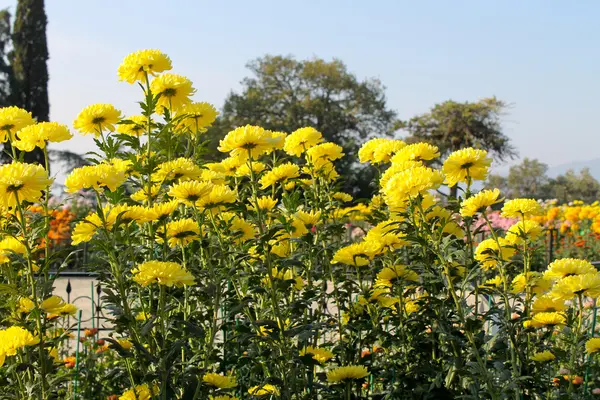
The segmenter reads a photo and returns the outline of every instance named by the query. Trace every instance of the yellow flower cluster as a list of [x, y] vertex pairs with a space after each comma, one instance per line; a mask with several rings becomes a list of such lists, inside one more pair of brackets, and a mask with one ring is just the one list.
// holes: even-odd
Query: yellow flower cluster
[[194, 276], [183, 268], [180, 264], [174, 262], [148, 261], [138, 265], [135, 269], [132, 270], [133, 280], [142, 286], [148, 286], [154, 283], [166, 286], [179, 286], [177, 287], [193, 285], [195, 281]]
[[21, 327], [13, 326], [6, 329], [0, 330], [0, 367], [4, 364], [6, 357], [15, 356], [19, 350], [27, 346], [35, 345], [39, 343], [40, 339]]

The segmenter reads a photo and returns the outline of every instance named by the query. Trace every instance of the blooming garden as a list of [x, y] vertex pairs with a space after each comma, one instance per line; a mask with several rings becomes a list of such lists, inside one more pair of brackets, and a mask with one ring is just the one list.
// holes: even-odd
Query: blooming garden
[[[15, 107], [0, 108], [0, 141], [11, 143], [13, 162], [0, 166], [0, 295], [0, 399], [215, 399], [582, 399], [600, 395], [600, 337], [596, 337], [596, 299], [600, 294], [600, 274], [591, 261], [597, 259], [596, 235], [600, 233], [600, 208], [597, 204], [560, 206], [531, 199], [505, 200], [499, 190], [473, 190], [473, 182], [485, 180], [491, 161], [484, 150], [466, 148], [441, 159], [437, 146], [375, 137], [361, 147], [357, 160], [378, 170], [376, 195], [361, 202], [337, 189], [344, 178], [336, 173], [335, 161], [349, 156], [310, 126], [290, 133], [268, 131], [258, 126], [242, 126], [228, 133], [218, 146], [225, 157], [221, 162], [206, 162], [203, 134], [218, 116], [214, 106], [191, 99], [195, 91], [189, 79], [171, 72], [171, 60], [157, 49], [130, 53], [118, 69], [119, 80], [140, 86], [140, 115], [124, 116], [110, 103], [84, 107], [72, 126], [81, 134], [94, 136], [97, 149], [89, 158], [90, 165], [72, 170], [64, 184], [72, 200], [85, 194], [95, 197], [94, 208], [77, 220], [60, 202], [50, 201], [47, 144], [68, 140], [72, 135], [64, 124], [34, 121], [29, 112]], [[88, 268], [99, 274], [114, 330], [108, 334], [86, 329], [76, 353], [67, 344], [76, 328], [77, 308], [52, 292], [53, 282], [79, 250], [56, 244], [68, 239], [74, 247], [84, 242], [94, 257]], [[46, 165], [24, 164], [18, 151], [44, 150]], [[449, 187], [458, 187], [458, 197], [449, 196]]]

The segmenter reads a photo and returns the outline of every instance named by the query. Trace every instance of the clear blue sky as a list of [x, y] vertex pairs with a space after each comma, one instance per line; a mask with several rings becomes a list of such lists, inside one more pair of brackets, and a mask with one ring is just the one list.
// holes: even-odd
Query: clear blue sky
[[[71, 125], [79, 110], [90, 103], [111, 102], [127, 113], [136, 112], [137, 88], [117, 80], [116, 69], [126, 54], [142, 48], [158, 48], [171, 56], [175, 72], [188, 76], [197, 88], [196, 100], [213, 102], [219, 108], [230, 90], [239, 88], [239, 81], [246, 75], [245, 62], [265, 54], [291, 54], [299, 58], [316, 56], [327, 59], [341, 58], [358, 77], [377, 77], [386, 85], [389, 104], [403, 119], [426, 111], [435, 103], [450, 99], [465, 101], [495, 95], [513, 105], [504, 121], [505, 130], [523, 157], [534, 157], [552, 165], [600, 157], [597, 124], [600, 88], [598, 73], [600, 64], [600, 1], [444, 1], [282, 1], [191, 1], [121, 0], [81, 1], [47, 0], [51, 119]], [[66, 146], [81, 153], [92, 148], [91, 140], [80, 137]], [[15, 10], [15, 0], [0, 0], [0, 7]]]

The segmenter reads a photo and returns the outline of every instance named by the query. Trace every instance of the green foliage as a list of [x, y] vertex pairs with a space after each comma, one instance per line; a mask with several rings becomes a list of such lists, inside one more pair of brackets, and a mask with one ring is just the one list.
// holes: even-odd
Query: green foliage
[[0, 13], [0, 106], [4, 106], [9, 105], [10, 90], [12, 75], [12, 69], [9, 60], [9, 52], [11, 40], [11, 16], [9, 10], [2, 10]]
[[15, 78], [15, 86], [13, 90], [14, 104], [31, 112], [38, 121], [49, 121], [48, 82], [49, 77], [47, 67], [48, 53], [46, 34], [47, 19], [44, 8], [44, 0], [20, 0], [17, 7], [12, 37], [13, 39], [14, 52], [12, 65]]
[[[15, 105], [31, 112], [38, 122], [49, 120], [48, 76], [47, 61], [49, 57], [46, 36], [47, 19], [44, 8], [44, 0], [18, 0], [12, 36], [12, 42], [13, 50], [10, 55], [10, 70], [8, 74], [10, 83], [9, 104]], [[38, 148], [31, 152], [26, 152], [24, 158], [26, 162], [44, 164], [43, 154]], [[10, 143], [6, 143], [4, 147], [5, 152], [10, 153]]]
[[500, 188], [507, 198], [517, 198], [521, 197], [543, 199], [556, 199], [561, 203], [566, 203], [576, 200], [581, 200], [587, 203], [592, 203], [600, 198], [600, 184], [590, 173], [588, 168], [584, 168], [578, 174], [571, 170], [555, 178], [549, 178], [547, 174], [548, 166], [535, 159], [526, 158], [519, 164], [511, 167], [508, 176], [490, 175], [486, 183], [486, 188]]
[[510, 144], [510, 140], [502, 131], [500, 116], [507, 106], [504, 102], [493, 97], [483, 99], [477, 102], [467, 102], [461, 103], [450, 100], [435, 105], [430, 112], [415, 117], [402, 123], [402, 127], [409, 132], [408, 141], [413, 142], [425, 141], [439, 147], [442, 156], [466, 147], [470, 147], [487, 150], [494, 159], [501, 161], [514, 158], [516, 154], [514, 147]]

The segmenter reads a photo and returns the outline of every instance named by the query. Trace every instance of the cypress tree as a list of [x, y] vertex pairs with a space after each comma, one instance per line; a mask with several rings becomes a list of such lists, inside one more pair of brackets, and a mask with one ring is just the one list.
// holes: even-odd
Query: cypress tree
[[[13, 56], [12, 60], [13, 84], [12, 91], [13, 104], [30, 111], [38, 121], [49, 121], [48, 81], [49, 77], [47, 68], [48, 52], [46, 35], [47, 19], [45, 11], [44, 0], [18, 0], [12, 37], [13, 41]], [[36, 148], [33, 152], [25, 154], [25, 162], [31, 162], [44, 163], [42, 150]]]

